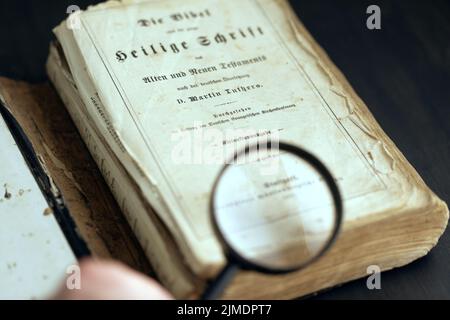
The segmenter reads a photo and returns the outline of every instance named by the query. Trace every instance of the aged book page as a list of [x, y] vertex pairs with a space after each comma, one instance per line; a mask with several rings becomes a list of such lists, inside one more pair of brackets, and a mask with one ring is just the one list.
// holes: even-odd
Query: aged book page
[[[345, 200], [344, 238], [354, 237], [368, 226], [401, 220], [409, 214], [410, 226], [415, 226], [415, 214], [433, 213], [433, 226], [422, 226], [424, 233], [429, 232], [425, 252], [418, 246], [414, 255], [389, 261], [384, 268], [401, 265], [425, 253], [435, 242], [445, 227], [448, 215], [445, 204], [435, 197], [377, 124], [367, 109], [321, 50], [309, 36], [284, 1], [265, 0], [225, 1], [175, 1], [129, 1], [126, 5], [112, 1], [80, 14], [80, 28], [68, 29], [64, 23], [54, 30], [63, 49], [76, 87], [85, 107], [85, 121], [90, 123], [143, 197], [141, 201], [152, 206], [174, 239], [189, 267], [199, 277], [210, 277], [223, 264], [223, 256], [209, 224], [208, 204], [210, 189], [222, 164], [206, 156], [213, 150], [216, 157], [228, 158], [233, 151], [225, 147], [229, 141], [240, 140], [251, 132], [264, 133], [301, 146], [316, 154], [330, 168], [338, 182]], [[205, 132], [212, 131], [219, 135], [219, 140], [203, 139]], [[350, 279], [362, 274], [360, 269], [341, 278]], [[315, 288], [338, 282], [328, 279]], [[326, 263], [337, 266], [331, 257]], [[242, 134], [236, 136], [236, 129]]]

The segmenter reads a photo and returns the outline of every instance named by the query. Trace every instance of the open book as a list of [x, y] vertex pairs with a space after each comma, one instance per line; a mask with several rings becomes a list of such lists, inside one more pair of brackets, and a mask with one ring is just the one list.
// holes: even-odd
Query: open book
[[[323, 258], [304, 270], [283, 276], [269, 276], [253, 272], [241, 272], [224, 295], [228, 298], [293, 298], [320, 290], [366, 275], [367, 266], [376, 265], [385, 270], [406, 264], [426, 254], [436, 243], [448, 223], [447, 206], [433, 194], [384, 132], [341, 74], [307, 32], [285, 1], [275, 0], [197, 0], [141, 1], [106, 2], [74, 15], [55, 29], [57, 40], [51, 47], [47, 66], [48, 74], [162, 283], [178, 297], [194, 297], [203, 290], [206, 282], [224, 266], [225, 258], [212, 229], [208, 206], [211, 188], [223, 164], [209, 160], [205, 151], [218, 140], [202, 138], [212, 130], [219, 134], [225, 160], [231, 156], [228, 144], [243, 140], [250, 142], [261, 135], [269, 135], [302, 147], [317, 155], [332, 172], [343, 194], [345, 211], [343, 229], [335, 245]], [[228, 130], [256, 131], [258, 135], [227, 135]]]

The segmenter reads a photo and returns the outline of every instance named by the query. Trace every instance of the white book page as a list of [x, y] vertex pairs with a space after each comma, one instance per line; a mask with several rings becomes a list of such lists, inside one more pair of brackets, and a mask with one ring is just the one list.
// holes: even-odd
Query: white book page
[[41, 191], [34, 178], [2, 117], [0, 115], [0, 150], [2, 150], [0, 172], [0, 251], [1, 255], [0, 274], [0, 299], [44, 299], [53, 295], [67, 276], [66, 272], [70, 266], [78, 264], [76, 259]]

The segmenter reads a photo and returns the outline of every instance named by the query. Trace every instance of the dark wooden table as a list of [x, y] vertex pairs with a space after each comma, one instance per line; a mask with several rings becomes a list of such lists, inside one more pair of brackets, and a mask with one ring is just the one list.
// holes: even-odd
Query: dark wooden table
[[[450, 1], [414, 1], [410, 0], [386, 1], [317, 0], [299, 1], [292, 0], [292, 5], [306, 26], [349, 80], [357, 92], [367, 104], [384, 129], [419, 172], [427, 183], [441, 198], [450, 204]], [[66, 0], [52, 1], [12, 1], [0, 0], [0, 75], [35, 82], [46, 81], [44, 65], [48, 50], [48, 45], [52, 37], [51, 28], [65, 18], [68, 5], [75, 3], [84, 9], [90, 1], [83, 0], [71, 1]], [[382, 273], [382, 290], [367, 290], [365, 279], [358, 280], [320, 294], [316, 299], [450, 299], [450, 230], [447, 230], [436, 247], [425, 257], [405, 267]], [[379, 4], [382, 14], [382, 29], [373, 31], [366, 29], [366, 7], [371, 4]]]

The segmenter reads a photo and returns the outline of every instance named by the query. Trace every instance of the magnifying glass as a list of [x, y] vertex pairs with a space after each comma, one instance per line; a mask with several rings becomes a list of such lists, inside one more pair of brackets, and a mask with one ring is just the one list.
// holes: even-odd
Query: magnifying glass
[[338, 235], [341, 226], [343, 211], [342, 201], [339, 190], [334, 178], [324, 164], [310, 153], [294, 145], [280, 142], [275, 145], [269, 142], [263, 146], [259, 144], [248, 146], [237, 152], [232, 159], [225, 164], [215, 181], [210, 202], [211, 219], [215, 232], [227, 258], [227, 264], [219, 274], [207, 287], [201, 299], [217, 299], [239, 270], [251, 270], [271, 274], [283, 274], [299, 270], [309, 265], [318, 259], [332, 246]]

